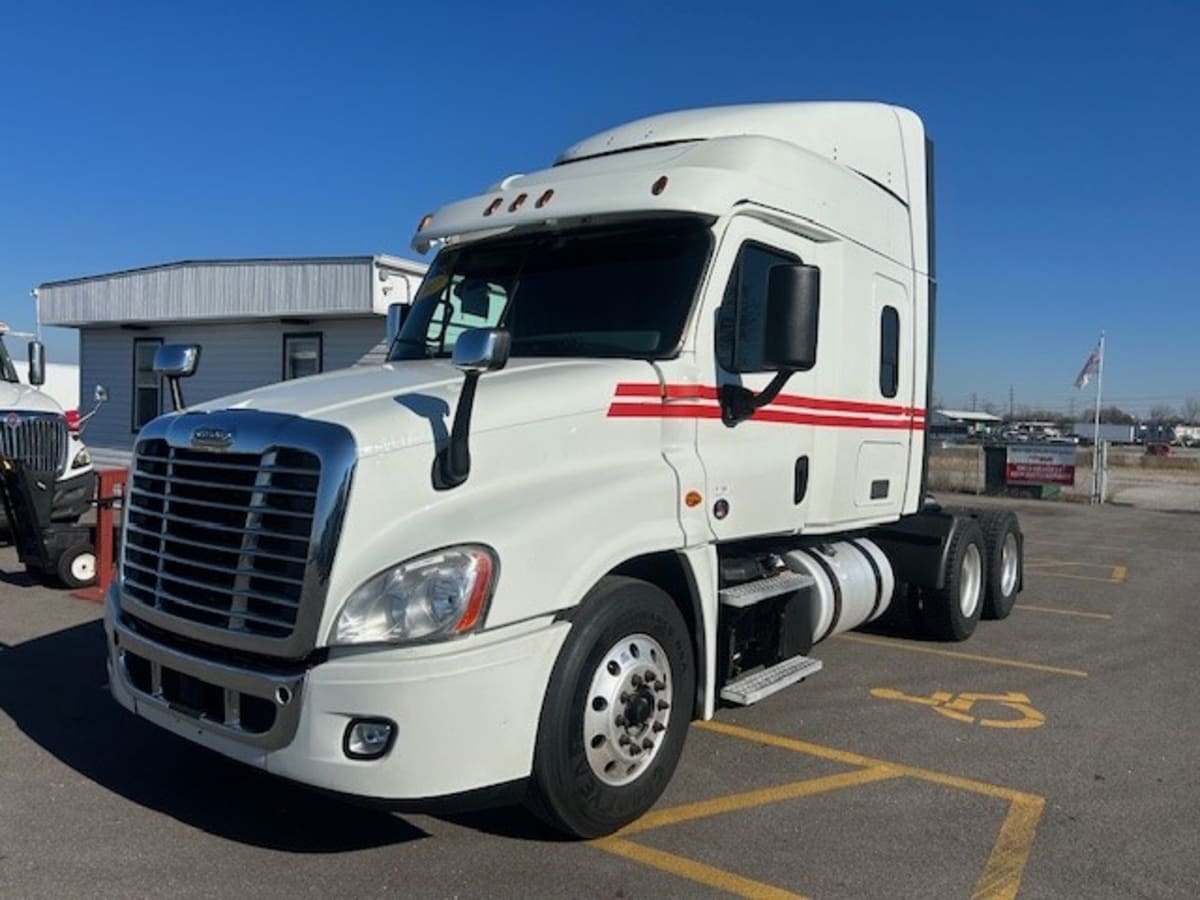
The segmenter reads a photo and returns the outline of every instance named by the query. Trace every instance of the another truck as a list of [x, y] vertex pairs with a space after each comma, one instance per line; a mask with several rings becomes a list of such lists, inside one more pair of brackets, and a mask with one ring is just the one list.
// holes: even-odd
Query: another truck
[[[552, 826], [582, 838], [611, 833], [649, 809], [673, 775], [691, 720], [712, 718], [722, 704], [751, 704], [818, 671], [812, 645], [903, 605], [924, 634], [948, 641], [968, 638], [981, 616], [1007, 617], [1022, 583], [1022, 532], [1009, 511], [944, 511], [925, 496], [926, 415], [930, 405], [935, 287], [931, 142], [913, 111], [874, 103], [786, 103], [683, 111], [644, 119], [585, 139], [534, 174], [513, 176], [421, 219], [413, 247], [438, 252], [410, 309], [398, 310], [387, 363], [282, 383], [167, 414], [146, 426], [136, 440], [118, 578], [105, 607], [111, 692], [124, 707], [176, 734], [287, 779], [404, 808], [521, 799]], [[195, 353], [164, 347], [159, 367], [182, 408], [180, 381], [194, 370]]]
[[[56, 521], [75, 521], [87, 510], [94, 495], [95, 475], [90, 455], [81, 438], [77, 416], [72, 422], [54, 399], [38, 389], [44, 381], [44, 348], [38, 340], [29, 343], [28, 385], [21, 382], [4, 342], [5, 336], [12, 334], [7, 324], [0, 322], [0, 456], [21, 461], [27, 468], [41, 476], [54, 478], [52, 517]], [[7, 529], [3, 507], [0, 505], [0, 528]]]

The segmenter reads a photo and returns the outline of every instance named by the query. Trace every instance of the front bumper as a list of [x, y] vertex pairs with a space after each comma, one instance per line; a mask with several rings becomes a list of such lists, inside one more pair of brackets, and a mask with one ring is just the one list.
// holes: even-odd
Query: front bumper
[[63, 478], [56, 482], [51, 518], [55, 521], [75, 521], [88, 510], [95, 495], [96, 476], [93, 469], [89, 468], [79, 474]]
[[[383, 648], [334, 657], [302, 670], [252, 670], [193, 656], [137, 633], [121, 616], [114, 585], [105, 606], [109, 680], [114, 698], [132, 712], [181, 736], [233, 758], [295, 781], [346, 794], [391, 801], [432, 799], [493, 786], [525, 777], [530, 773], [543, 695], [569, 623], [544, 621], [506, 628], [501, 635], [481, 635], [460, 641], [406, 650]], [[389, 752], [379, 760], [353, 760], [344, 755], [343, 738], [348, 724], [357, 717], [386, 718], [397, 724], [397, 736]], [[207, 713], [170, 698], [176, 672], [210, 687]], [[274, 718], [264, 731], [260, 715], [249, 732], [238, 720], [238, 713], [263, 700], [274, 704]], [[147, 683], [143, 658], [157, 674]]]

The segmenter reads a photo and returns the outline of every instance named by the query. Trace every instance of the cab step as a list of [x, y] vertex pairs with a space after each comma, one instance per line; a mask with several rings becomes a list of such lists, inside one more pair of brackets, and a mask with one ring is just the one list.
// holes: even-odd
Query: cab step
[[719, 593], [719, 604], [729, 607], [742, 608], [753, 605], [761, 601], [807, 588], [815, 583], [812, 577], [804, 573], [783, 571], [778, 574], [721, 589]]
[[726, 684], [721, 690], [720, 695], [723, 700], [739, 705], [748, 706], [789, 686], [821, 670], [823, 665], [820, 660], [802, 655], [798, 655], [761, 670], [748, 674]]

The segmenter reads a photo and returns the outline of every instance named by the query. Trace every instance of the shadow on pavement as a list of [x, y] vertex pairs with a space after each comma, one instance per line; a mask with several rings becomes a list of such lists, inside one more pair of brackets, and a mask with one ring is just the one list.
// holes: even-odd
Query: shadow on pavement
[[0, 707], [24, 734], [72, 769], [128, 800], [220, 837], [265, 848], [302, 853], [331, 853], [398, 844], [429, 836], [424, 831], [385, 811], [365, 808], [291, 784], [206, 751], [134, 717], [109, 697], [104, 657], [105, 638], [102, 625], [98, 620], [3, 649], [0, 653]]

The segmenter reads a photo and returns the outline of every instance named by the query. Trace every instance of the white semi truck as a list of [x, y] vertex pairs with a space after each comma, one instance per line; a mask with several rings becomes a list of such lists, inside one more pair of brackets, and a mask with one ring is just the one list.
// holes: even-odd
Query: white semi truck
[[[934, 312], [931, 146], [914, 112], [872, 103], [789, 103], [674, 112], [621, 126], [575, 144], [547, 169], [510, 178], [422, 219], [413, 246], [439, 251], [382, 364], [288, 382], [167, 414], [145, 427], [136, 442], [119, 575], [105, 605], [111, 691], [125, 708], [183, 737], [291, 780], [403, 807], [522, 798], [552, 825], [581, 837], [610, 833], [649, 809], [672, 776], [691, 720], [713, 717], [721, 703], [750, 704], [817, 671], [813, 644], [875, 619], [900, 600], [932, 638], [966, 639], [981, 616], [1006, 617], [1021, 586], [1021, 531], [1010, 512], [948, 513], [927, 502], [923, 487]], [[178, 379], [194, 369], [194, 355], [164, 347], [160, 368], [182, 407]]]
[[[50, 395], [40, 390], [45, 374], [44, 349], [39, 340], [29, 343], [28, 385], [21, 382], [4, 342], [5, 336], [12, 334], [6, 323], [0, 322], [0, 456], [21, 461], [30, 470], [40, 476], [54, 478], [52, 518], [57, 521], [75, 521], [87, 510], [94, 495], [95, 475], [89, 452], [82, 441], [79, 430], [79, 419], [69, 422], [63, 409]], [[5, 514], [0, 504], [0, 527], [6, 527]]]

